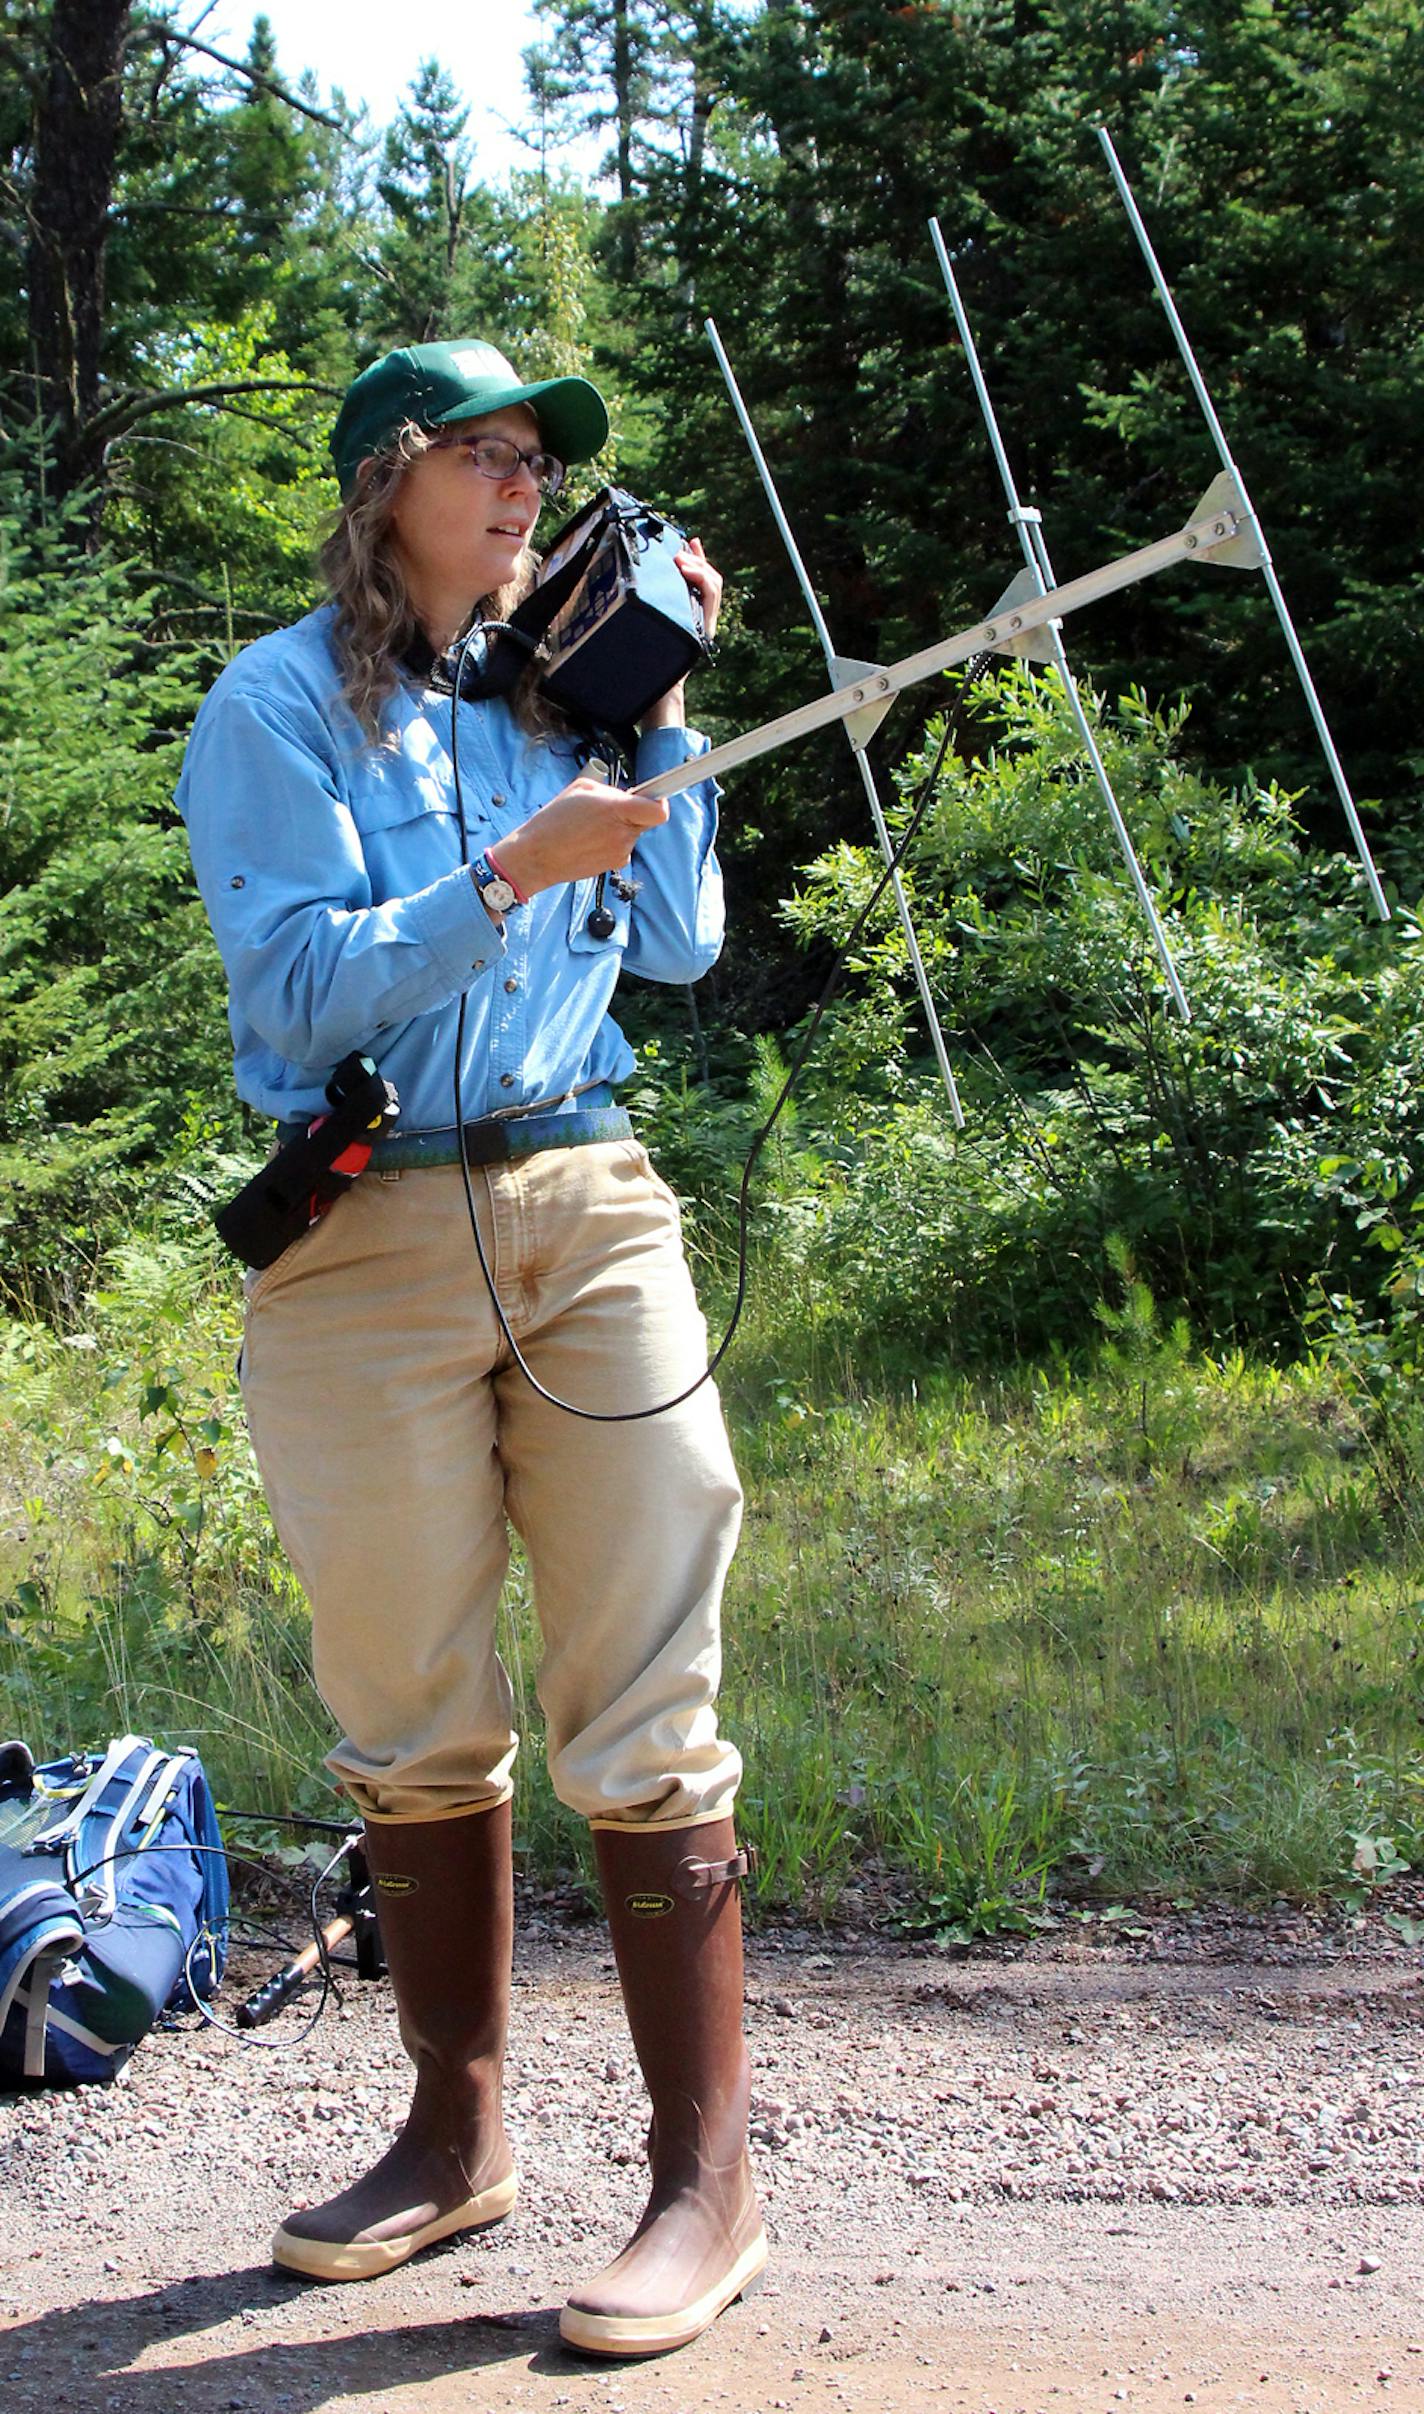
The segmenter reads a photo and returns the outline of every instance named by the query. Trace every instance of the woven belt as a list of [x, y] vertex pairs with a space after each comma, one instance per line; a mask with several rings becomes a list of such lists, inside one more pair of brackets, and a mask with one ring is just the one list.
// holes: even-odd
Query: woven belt
[[[612, 1092], [601, 1084], [567, 1104], [535, 1113], [492, 1116], [464, 1125], [465, 1152], [468, 1163], [475, 1167], [512, 1161], [548, 1149], [630, 1139], [633, 1127], [625, 1109], [610, 1104]], [[391, 1172], [459, 1164], [461, 1153], [456, 1126], [400, 1132], [372, 1147], [370, 1171]], [[279, 1139], [287, 1137], [287, 1127], [280, 1127]], [[291, 1126], [292, 1131], [304, 1131], [306, 1126]]]

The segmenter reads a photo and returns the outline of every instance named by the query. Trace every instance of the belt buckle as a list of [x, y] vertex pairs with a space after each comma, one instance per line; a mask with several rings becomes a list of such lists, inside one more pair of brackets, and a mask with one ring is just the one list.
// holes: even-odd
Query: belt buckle
[[465, 1159], [471, 1165], [485, 1165], [510, 1161], [512, 1156], [507, 1125], [498, 1118], [488, 1117], [465, 1125], [463, 1134]]

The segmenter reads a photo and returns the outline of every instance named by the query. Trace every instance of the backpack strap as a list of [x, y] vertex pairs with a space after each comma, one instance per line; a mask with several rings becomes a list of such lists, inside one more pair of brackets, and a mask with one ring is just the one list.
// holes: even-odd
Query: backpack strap
[[162, 1816], [168, 1800], [187, 1769], [198, 1757], [192, 1750], [184, 1749], [170, 1756], [155, 1778], [152, 1788], [135, 1813], [135, 1822], [145, 1842]]
[[[42, 2075], [44, 2031], [43, 2007], [46, 2002], [51, 1972], [84, 1943], [85, 1927], [77, 1909], [55, 1878], [39, 1873], [7, 1895], [0, 1910], [0, 2034], [17, 2000], [27, 2005], [25, 2075]], [[39, 2074], [30, 2071], [36, 2027], [38, 2032]], [[6, 1864], [20, 1860], [18, 1855], [5, 1855]], [[36, 1997], [41, 2007], [37, 2020]]]
[[[51, 1961], [35, 1961], [28, 1989], [21, 1987], [15, 1999], [27, 2009], [25, 2077], [44, 2078], [44, 2045], [50, 2030], [59, 2030], [102, 2061], [112, 2064], [116, 2072], [133, 2049], [132, 2040], [113, 2041], [102, 2037], [50, 2000], [49, 1990], [54, 1972], [63, 1966], [63, 1955]], [[31, 2032], [38, 2033], [38, 2053], [33, 2068], [31, 2061]]]
[[112, 1741], [102, 1762], [63, 1817], [34, 1840], [33, 1849], [46, 1853], [63, 1851], [78, 1832], [83, 1820], [98, 1803], [105, 1788], [134, 1748], [149, 1750], [147, 1739], [131, 1735]]
[[50, 2012], [50, 1989], [52, 1981], [67, 1957], [67, 1951], [40, 1946], [30, 1960], [25, 1973], [29, 1986], [16, 1988], [17, 1998], [26, 2008], [23, 2051], [23, 2075], [28, 2079], [44, 2079], [46, 2035]]
[[[117, 1857], [123, 1851], [127, 1829], [149, 1811], [153, 1797], [170, 1789], [176, 1773], [181, 1771], [185, 1755], [171, 1756], [146, 1745], [143, 1739], [126, 1739], [146, 1754], [115, 1808], [106, 1815], [96, 1803], [95, 1812], [106, 1821], [96, 1836], [80, 1828], [65, 1846], [66, 1873], [73, 1889], [84, 1888], [93, 1917], [108, 1919], [115, 1911], [118, 1879]], [[143, 1802], [145, 1811], [136, 1818], [136, 1805]]]

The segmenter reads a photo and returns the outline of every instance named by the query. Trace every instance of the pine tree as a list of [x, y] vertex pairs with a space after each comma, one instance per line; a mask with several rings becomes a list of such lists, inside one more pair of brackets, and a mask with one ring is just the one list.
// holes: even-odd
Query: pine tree
[[617, 278], [627, 285], [637, 274], [639, 246], [640, 136], [654, 103], [660, 13], [653, 0], [535, 0], [539, 15], [554, 26], [552, 41], [532, 54], [534, 83], [542, 108], [569, 133], [612, 135], [608, 164], [616, 185], [617, 199], [608, 219]]
[[432, 58], [422, 65], [386, 138], [376, 189], [386, 218], [369, 258], [379, 281], [377, 301], [365, 329], [375, 348], [457, 334], [481, 282], [481, 266], [497, 239], [497, 214], [489, 193], [472, 180], [474, 150], [466, 135], [469, 112], [450, 77]]

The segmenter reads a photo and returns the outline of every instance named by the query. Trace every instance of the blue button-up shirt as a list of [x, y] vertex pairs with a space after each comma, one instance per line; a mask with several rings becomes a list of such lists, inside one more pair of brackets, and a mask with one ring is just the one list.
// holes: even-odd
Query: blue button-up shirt
[[[588, 928], [595, 883], [560, 885], [509, 911], [500, 936], [462, 860], [450, 750], [452, 700], [407, 676], [382, 711], [382, 744], [368, 743], [340, 697], [330, 607], [254, 643], [222, 674], [198, 713], [177, 791], [199, 884], [228, 976], [238, 1091], [256, 1109], [286, 1122], [323, 1112], [328, 1074], [352, 1048], [371, 1054], [401, 1095], [400, 1129], [450, 1126], [458, 1000], [467, 999], [461, 1086], [467, 1119], [626, 1077], [635, 1060], [608, 1007], [621, 968], [661, 982], [691, 982], [717, 958], [724, 928], [713, 780], [672, 797], [669, 821], [640, 838], [631, 865], [640, 890], [631, 906], [606, 887], [614, 934], [599, 940]], [[573, 740], [530, 738], [501, 699], [459, 702], [460, 774], [471, 856], [477, 859], [577, 776], [587, 757]], [[708, 748], [706, 739], [682, 729], [655, 729], [640, 739], [634, 775], [642, 780]]]

